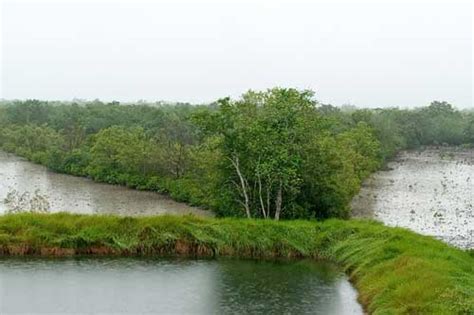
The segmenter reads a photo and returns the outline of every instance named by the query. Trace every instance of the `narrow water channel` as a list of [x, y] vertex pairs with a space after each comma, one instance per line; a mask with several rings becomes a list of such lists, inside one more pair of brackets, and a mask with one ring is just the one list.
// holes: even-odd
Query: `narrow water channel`
[[171, 214], [186, 214], [190, 213], [203, 216], [210, 216], [211, 212], [192, 207], [172, 200], [166, 196], [153, 192], [139, 191], [120, 186], [97, 183], [89, 179], [51, 172], [46, 167], [29, 162], [22, 158], [0, 151], [0, 215], [15, 206], [5, 200], [9, 194], [18, 199], [22, 196], [28, 195], [26, 199], [31, 199], [38, 195], [47, 202], [50, 212], [68, 211], [78, 213], [95, 214], [144, 215]]
[[356, 292], [341, 271], [333, 265], [324, 262], [304, 261], [283, 262], [277, 261], [233, 260], [228, 259], [212, 260], [159, 260], [126, 258], [34, 259], [0, 259], [0, 314], [36, 313], [46, 313], [117, 314], [121, 313], [146, 314], [323, 314], [327, 315], [362, 314], [362, 309], [356, 299]]

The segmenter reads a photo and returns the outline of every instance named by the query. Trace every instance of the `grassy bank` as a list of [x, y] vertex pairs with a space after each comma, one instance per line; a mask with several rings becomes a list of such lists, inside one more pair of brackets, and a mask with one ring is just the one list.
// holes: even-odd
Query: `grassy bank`
[[109, 216], [87, 216], [61, 213], [52, 215], [26, 214], [0, 216], [0, 254], [4, 256], [13, 255], [79, 255], [90, 254], [113, 255], [166, 255], [266, 257], [306, 257], [330, 259], [343, 267], [358, 289], [361, 302], [371, 314], [470, 314], [474, 313], [474, 258], [468, 253], [448, 246], [439, 241], [402, 229], [386, 227], [378, 223], [367, 221], [355, 221], [329, 220], [321, 223], [306, 221], [277, 222], [260, 220], [212, 219], [167, 216], [142, 218], [124, 218]]

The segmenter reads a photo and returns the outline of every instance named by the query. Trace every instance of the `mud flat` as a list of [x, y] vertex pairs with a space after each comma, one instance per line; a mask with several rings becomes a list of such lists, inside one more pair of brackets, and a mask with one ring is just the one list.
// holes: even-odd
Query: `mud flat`
[[167, 214], [193, 214], [201, 216], [209, 216], [213, 213], [172, 200], [168, 197], [154, 192], [139, 191], [120, 186], [97, 183], [85, 178], [51, 172], [46, 167], [29, 162], [22, 158], [0, 151], [0, 214], [7, 212], [14, 206], [5, 199], [14, 192], [16, 200], [27, 194], [31, 200], [37, 193], [46, 204], [49, 213], [63, 211], [88, 214], [148, 215]]
[[474, 248], [474, 149], [451, 148], [432, 148], [416, 151], [403, 151], [393, 161], [389, 162], [385, 169], [374, 174], [365, 182], [360, 192], [352, 202], [352, 213], [354, 217], [369, 217], [381, 221], [390, 226], [396, 226], [405, 227], [422, 234], [433, 236], [457, 247], [470, 249]]

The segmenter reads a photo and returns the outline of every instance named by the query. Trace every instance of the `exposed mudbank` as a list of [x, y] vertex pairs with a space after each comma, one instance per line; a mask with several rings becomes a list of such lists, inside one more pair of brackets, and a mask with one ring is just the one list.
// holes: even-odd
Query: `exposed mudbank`
[[449, 148], [430, 148], [418, 151], [403, 151], [392, 161], [387, 164], [386, 169], [373, 174], [364, 184], [359, 194], [352, 202], [352, 212], [354, 217], [371, 217], [381, 221], [388, 225], [406, 227], [425, 235], [431, 235], [448, 243], [463, 248], [474, 248], [474, 149]]
[[141, 215], [176, 214], [193, 214], [201, 216], [210, 216], [212, 212], [204, 210], [174, 201], [168, 197], [154, 192], [134, 190], [121, 186], [97, 183], [85, 178], [55, 173], [40, 165], [31, 163], [20, 157], [0, 151], [0, 214], [14, 210], [20, 207], [24, 210], [35, 210], [39, 212], [57, 212], [64, 211], [77, 213], [94, 214]]

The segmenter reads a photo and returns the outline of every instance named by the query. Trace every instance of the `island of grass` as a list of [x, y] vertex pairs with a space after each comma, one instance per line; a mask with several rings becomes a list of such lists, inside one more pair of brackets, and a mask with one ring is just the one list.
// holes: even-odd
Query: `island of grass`
[[304, 258], [325, 259], [335, 262], [344, 269], [358, 290], [360, 301], [368, 313], [375, 314], [474, 314], [474, 257], [468, 252], [451, 247], [430, 237], [422, 236], [404, 229], [387, 227], [377, 222], [353, 220], [301, 221], [282, 221], [235, 219], [221, 219], [168, 216], [135, 218], [110, 216], [94, 216], [63, 213], [53, 214], [35, 214], [26, 213], [0, 216], [0, 256], [21, 255], [62, 256], [83, 255], [145, 255], [207, 257], [230, 256], [246, 258]]

